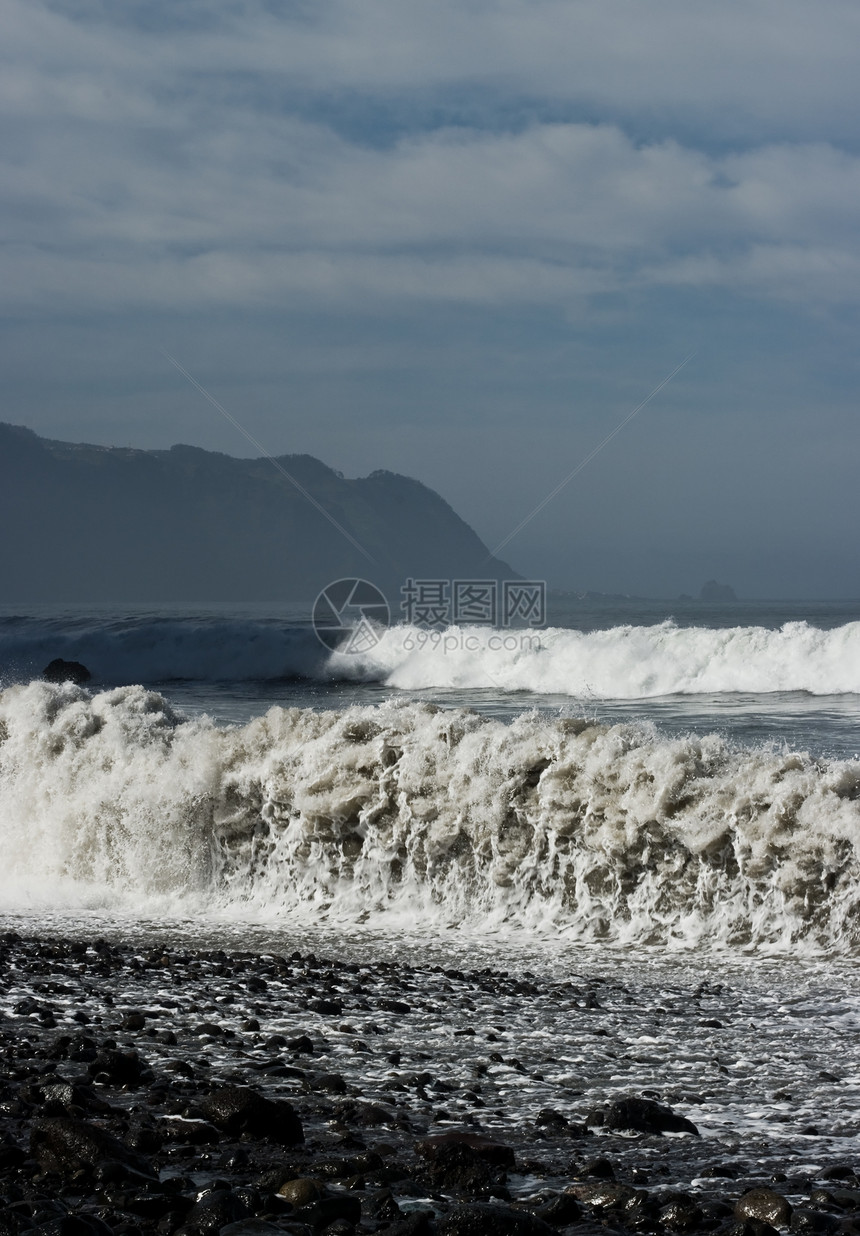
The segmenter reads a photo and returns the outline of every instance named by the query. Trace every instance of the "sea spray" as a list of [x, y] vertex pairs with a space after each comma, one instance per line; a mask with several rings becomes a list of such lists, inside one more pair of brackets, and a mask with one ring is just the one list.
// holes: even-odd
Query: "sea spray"
[[0, 900], [4, 904], [105, 905], [127, 913], [190, 912], [352, 922], [379, 919], [442, 926], [463, 923], [485, 930], [540, 932], [586, 941], [852, 951], [860, 945], [860, 762], [815, 761], [800, 752], [735, 748], [717, 735], [669, 739], [645, 725], [605, 726], [529, 713], [506, 725], [465, 711], [406, 701], [328, 712], [275, 708], [245, 726], [219, 730], [205, 720], [184, 721], [159, 694], [134, 686], [91, 695], [81, 688], [34, 683], [0, 692]]

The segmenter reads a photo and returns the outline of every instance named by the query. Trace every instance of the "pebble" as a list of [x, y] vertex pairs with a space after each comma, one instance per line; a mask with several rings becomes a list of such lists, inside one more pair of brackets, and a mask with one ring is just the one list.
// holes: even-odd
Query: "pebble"
[[[748, 1148], [698, 1137], [698, 1126], [676, 1107], [705, 1102], [699, 1092], [655, 1090], [644, 1051], [639, 1091], [611, 1084], [622, 1023], [586, 1029], [607, 1061], [601, 1101], [580, 1063], [565, 1086], [545, 1081], [546, 1061], [528, 1054], [505, 1015], [511, 1001], [563, 1008], [574, 1018], [607, 1020], [613, 1008], [610, 984], [556, 983], [487, 969], [474, 971], [382, 961], [361, 964], [299, 953], [283, 956], [82, 939], [37, 939], [6, 932], [0, 945], [0, 1236], [209, 1236], [361, 1236], [547, 1236], [651, 1232], [667, 1236], [702, 1230], [737, 1236], [771, 1236], [776, 1229], [819, 1236], [860, 1231], [860, 1185], [853, 1161], [823, 1163], [815, 1180], [788, 1164], [779, 1172], [778, 1146]], [[434, 1028], [433, 1042], [402, 1028], [429, 1014]], [[721, 1028], [690, 999], [690, 1025]], [[760, 1182], [780, 1174], [793, 1201]], [[544, 1098], [523, 1106], [523, 1085]]]

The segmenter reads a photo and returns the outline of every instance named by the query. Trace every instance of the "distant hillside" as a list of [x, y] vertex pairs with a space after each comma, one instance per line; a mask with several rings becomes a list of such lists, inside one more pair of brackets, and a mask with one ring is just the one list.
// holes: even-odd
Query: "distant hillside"
[[400, 586], [406, 578], [517, 578], [505, 564], [492, 559], [476, 534], [437, 493], [411, 478], [383, 471], [350, 481], [309, 455], [283, 456], [278, 461], [375, 560], [370, 562], [266, 458], [247, 460], [186, 446], [153, 451], [71, 444], [45, 440], [25, 428], [0, 423], [0, 599], [7, 601], [259, 601], [312, 599], [332, 579], [356, 575], [376, 582], [396, 605]]

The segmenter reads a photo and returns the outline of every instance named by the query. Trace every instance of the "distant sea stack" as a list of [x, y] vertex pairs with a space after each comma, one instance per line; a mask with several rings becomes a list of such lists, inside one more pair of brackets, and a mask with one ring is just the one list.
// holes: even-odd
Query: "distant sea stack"
[[698, 597], [701, 601], [714, 602], [734, 602], [738, 599], [734, 590], [731, 586], [719, 583], [714, 580], [709, 580], [703, 586]]
[[29, 429], [0, 423], [0, 580], [6, 601], [100, 602], [311, 601], [328, 583], [343, 577], [364, 577], [384, 589], [395, 614], [400, 602], [399, 590], [406, 579], [516, 579], [516, 572], [492, 557], [478, 536], [437, 493], [413, 479], [383, 470], [350, 480], [309, 455], [288, 455], [276, 461], [299, 485], [295, 485], [266, 458], [240, 459], [188, 446], [146, 451], [43, 440]]

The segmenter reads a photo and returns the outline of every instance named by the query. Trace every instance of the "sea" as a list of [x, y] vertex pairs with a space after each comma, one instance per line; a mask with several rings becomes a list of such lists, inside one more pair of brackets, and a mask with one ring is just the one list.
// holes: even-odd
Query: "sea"
[[[214, 604], [190, 606], [3, 606], [0, 610], [0, 926], [26, 932], [87, 933], [281, 952], [297, 947], [356, 960], [380, 957], [564, 979], [576, 974], [611, 980], [639, 1085], [656, 1095], [718, 1063], [721, 1075], [696, 1123], [724, 1145], [771, 1146], [807, 1170], [854, 1152], [860, 1122], [860, 602], [672, 602], [573, 597], [555, 599], [545, 629], [381, 627], [358, 651], [333, 651], [317, 639], [308, 606]], [[571, 1032], [558, 1057], [567, 1071], [630, 1088], [632, 1074]], [[711, 1016], [693, 1033], [652, 1010], [688, 1005], [694, 993], [716, 993]], [[40, 672], [56, 656], [85, 663], [93, 677], [85, 686], [46, 683]], [[506, 1013], [509, 1031], [541, 1035], [526, 1003]]]

